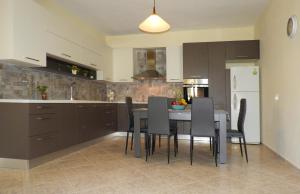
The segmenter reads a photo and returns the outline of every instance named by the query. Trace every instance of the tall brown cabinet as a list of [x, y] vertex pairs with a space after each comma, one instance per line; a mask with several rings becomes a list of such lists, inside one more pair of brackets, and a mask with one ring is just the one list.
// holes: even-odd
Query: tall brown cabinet
[[184, 66], [183, 71], [183, 78], [186, 79], [206, 79], [208, 78], [209, 60], [209, 56], [208, 43], [186, 43], [188, 44], [183, 44], [183, 62]]
[[230, 93], [231, 93], [230, 84], [230, 70], [226, 68], [226, 61], [230, 61], [251, 60], [259, 59], [260, 55], [259, 48], [259, 40], [247, 40], [243, 41], [230, 41], [218, 42], [184, 43], [183, 46], [183, 75], [184, 79], [208, 79], [209, 85], [209, 97], [212, 97], [216, 108], [225, 109], [230, 113], [230, 102], [231, 98]]

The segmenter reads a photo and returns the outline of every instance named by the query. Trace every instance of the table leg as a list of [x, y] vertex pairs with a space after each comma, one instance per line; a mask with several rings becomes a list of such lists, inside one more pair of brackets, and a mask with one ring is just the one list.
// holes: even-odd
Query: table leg
[[134, 145], [135, 157], [140, 158], [141, 156], [141, 142], [140, 125], [140, 117], [139, 112], [134, 112]]
[[221, 114], [219, 115], [220, 121], [220, 150], [219, 161], [222, 165], [223, 164], [227, 162], [227, 135], [226, 118], [226, 114]]

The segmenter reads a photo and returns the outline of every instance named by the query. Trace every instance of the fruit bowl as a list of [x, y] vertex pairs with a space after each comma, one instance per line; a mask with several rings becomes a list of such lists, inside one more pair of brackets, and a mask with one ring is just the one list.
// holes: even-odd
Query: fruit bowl
[[186, 106], [187, 105], [172, 105], [172, 109], [175, 110], [184, 110]]
[[187, 104], [185, 100], [186, 99], [184, 99], [180, 98], [182, 99], [177, 99], [177, 100], [172, 102], [171, 105], [172, 109], [175, 110], [184, 110]]

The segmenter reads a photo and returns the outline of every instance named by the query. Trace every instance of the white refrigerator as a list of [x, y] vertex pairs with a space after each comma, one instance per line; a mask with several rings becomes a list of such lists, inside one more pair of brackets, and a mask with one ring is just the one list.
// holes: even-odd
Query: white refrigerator
[[[247, 102], [247, 108], [244, 126], [245, 137], [248, 144], [261, 144], [260, 116], [260, 98], [259, 79], [260, 75], [259, 74], [259, 67], [255, 66], [251, 66], [247, 67], [230, 67], [231, 83], [231, 128], [237, 130], [237, 124], [239, 112], [240, 100], [243, 98], [245, 98]], [[237, 142], [234, 139], [233, 142]]]

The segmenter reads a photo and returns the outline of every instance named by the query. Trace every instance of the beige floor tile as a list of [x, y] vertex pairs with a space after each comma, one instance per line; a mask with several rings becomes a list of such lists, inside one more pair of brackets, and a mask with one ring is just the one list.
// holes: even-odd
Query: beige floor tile
[[195, 142], [194, 162], [191, 167], [189, 157], [189, 141], [179, 140], [179, 153], [176, 158], [172, 152], [169, 165], [167, 163], [166, 142], [163, 138], [163, 143], [161, 148], [156, 147], [156, 151], [146, 163], [144, 158], [134, 158], [134, 152], [129, 150], [127, 155], [124, 154], [124, 149], [125, 137], [109, 136], [98, 143], [39, 166], [27, 171], [23, 170], [0, 169], [0, 194], [92, 194], [117, 194], [121, 193], [138, 194], [154, 194], [184, 193], [193, 194], [193, 193], [218, 194], [296, 194], [300, 193], [300, 171], [262, 145], [248, 145], [249, 157], [249, 163], [246, 163], [245, 158], [241, 158], [239, 146], [234, 144], [228, 146], [228, 164], [219, 166], [216, 169], [209, 145], [202, 142]]

